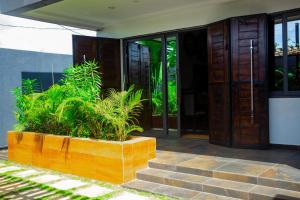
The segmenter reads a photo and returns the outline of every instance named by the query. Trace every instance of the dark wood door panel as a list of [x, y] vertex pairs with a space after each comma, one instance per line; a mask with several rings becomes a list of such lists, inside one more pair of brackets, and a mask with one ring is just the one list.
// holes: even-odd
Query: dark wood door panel
[[118, 39], [103, 38], [73, 35], [73, 60], [74, 64], [79, 64], [84, 62], [84, 57], [86, 61], [93, 60], [97, 61], [101, 67], [100, 66], [100, 71], [102, 75], [102, 88], [104, 91], [109, 88], [113, 88], [119, 90], [121, 89], [121, 68], [120, 45], [120, 40]]
[[120, 40], [117, 39], [101, 38], [98, 41], [98, 50], [99, 60], [101, 67], [100, 69], [102, 74], [103, 74], [102, 79], [103, 77], [103, 88], [107, 89], [109, 88], [113, 88], [119, 90], [121, 90], [121, 66], [120, 44]]
[[143, 99], [145, 99], [147, 100], [143, 102], [144, 109], [143, 116], [143, 127], [145, 130], [149, 130], [151, 127], [152, 116], [151, 99], [150, 77], [150, 52], [149, 47], [143, 46], [140, 47], [141, 63], [140, 61], [141, 67], [141, 82], [143, 90]]
[[80, 64], [84, 62], [84, 58], [87, 60], [97, 60], [97, 38], [94, 37], [78, 36], [73, 35], [73, 39], [72, 37], [73, 43], [73, 63], [76, 64]]
[[[232, 123], [233, 145], [240, 147], [266, 147], [268, 144], [268, 93], [267, 86], [268, 81], [266, 72], [267, 66], [267, 16], [263, 14], [261, 15], [257, 15], [233, 18], [231, 20], [231, 89], [232, 111]], [[251, 59], [253, 64], [252, 66], [253, 88], [253, 94], [251, 91]], [[253, 115], [254, 117], [252, 121], [251, 112], [252, 108], [251, 104], [252, 98], [254, 106]], [[251, 39], [253, 42], [253, 53], [251, 57], [250, 49]]]
[[130, 43], [128, 47], [128, 79], [129, 85], [133, 84], [138, 88], [142, 88], [141, 84], [140, 73], [141, 75], [140, 68], [140, 58], [139, 45], [134, 43]]
[[144, 90], [142, 95], [143, 99], [147, 99], [143, 103], [143, 110], [142, 114], [138, 120], [141, 126], [146, 130], [151, 128], [152, 115], [151, 106], [151, 101], [150, 78], [150, 52], [148, 47], [137, 44], [132, 42], [128, 44], [128, 70], [127, 68], [128, 76], [128, 86], [135, 85], [135, 88]]
[[223, 21], [213, 24], [209, 25], [208, 30], [208, 64], [209, 88], [208, 92], [209, 100], [209, 128], [210, 142], [215, 144], [226, 145], [231, 145], [231, 123], [230, 98], [229, 71], [230, 73], [229, 64], [229, 53], [228, 49], [229, 33], [229, 26], [228, 21]]
[[230, 117], [230, 113], [229, 106], [230, 108], [229, 93], [229, 86], [224, 84], [210, 84], [209, 87], [209, 91], [213, 91], [209, 93], [209, 124], [210, 142], [216, 144], [226, 145], [230, 145], [231, 141], [230, 123], [231, 123]]

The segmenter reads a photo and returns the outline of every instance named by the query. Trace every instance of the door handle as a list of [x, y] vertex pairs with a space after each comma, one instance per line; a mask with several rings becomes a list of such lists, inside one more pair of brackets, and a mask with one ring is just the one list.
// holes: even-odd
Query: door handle
[[253, 81], [254, 83], [253, 78], [253, 48], [254, 50], [253, 44], [253, 40], [250, 40], [250, 80], [251, 84], [250, 82], [251, 87], [250, 85], [251, 89], [250, 87], [251, 93], [251, 115], [250, 113], [251, 124], [254, 124], [254, 94]]

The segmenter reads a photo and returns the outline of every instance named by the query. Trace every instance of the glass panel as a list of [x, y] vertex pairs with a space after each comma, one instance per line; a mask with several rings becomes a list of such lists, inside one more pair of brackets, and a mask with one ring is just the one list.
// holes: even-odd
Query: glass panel
[[273, 69], [271, 72], [270, 81], [271, 79], [271, 90], [274, 91], [282, 91], [283, 89], [284, 76], [283, 53], [283, 40], [282, 23], [282, 19], [276, 19], [274, 25], [274, 49], [275, 47], [274, 55], [274, 59], [273, 63], [274, 63]]
[[137, 43], [145, 47], [149, 47], [150, 57], [150, 85], [151, 95], [152, 117], [152, 128], [157, 128], [162, 129], [163, 127], [163, 103], [162, 82], [162, 62], [161, 55], [162, 51], [161, 44], [161, 40], [162, 39], [159, 38], [155, 39], [150, 39], [138, 41]]
[[295, 91], [300, 90], [300, 61], [299, 57], [300, 59], [299, 36], [300, 38], [299, 32], [300, 16], [294, 16], [288, 18], [287, 28], [288, 34], [287, 32], [288, 44], [288, 90], [291, 91]]
[[168, 37], [167, 40], [167, 74], [168, 94], [168, 116], [169, 128], [174, 129], [178, 128], [177, 127], [177, 97], [176, 70], [176, 45], [177, 47], [176, 37]]

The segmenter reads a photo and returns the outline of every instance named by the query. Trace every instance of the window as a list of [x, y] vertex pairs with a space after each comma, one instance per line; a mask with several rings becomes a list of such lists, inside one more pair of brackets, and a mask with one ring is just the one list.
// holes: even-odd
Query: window
[[271, 63], [270, 78], [270, 88], [272, 92], [276, 95], [285, 96], [300, 96], [300, 32], [300, 15], [290, 15], [284, 14], [280, 16], [273, 19], [273, 25], [273, 51]]
[[297, 16], [293, 17], [288, 17], [287, 20], [287, 31], [288, 51], [288, 60], [287, 64], [288, 74], [288, 90], [291, 91], [299, 91], [300, 89], [300, 58], [299, 37], [299, 32], [300, 16]]

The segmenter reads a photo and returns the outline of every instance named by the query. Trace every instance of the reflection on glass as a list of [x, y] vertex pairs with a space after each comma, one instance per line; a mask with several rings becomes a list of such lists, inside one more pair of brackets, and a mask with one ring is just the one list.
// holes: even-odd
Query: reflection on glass
[[275, 19], [274, 32], [274, 47], [275, 49], [274, 54], [275, 52], [274, 59], [274, 66], [275, 70], [272, 70], [271, 81], [271, 86], [273, 91], [278, 91], [283, 90], [284, 71], [283, 62], [283, 44], [282, 39], [283, 41], [282, 34], [282, 19], [277, 19], [276, 21]]
[[167, 67], [168, 87], [168, 114], [171, 115], [176, 115], [177, 113], [177, 96], [176, 77], [176, 39], [174, 38], [168, 38], [167, 45]]
[[169, 128], [174, 129], [178, 128], [177, 127], [177, 94], [176, 73], [176, 37], [171, 37], [167, 38], [167, 75], [168, 95], [168, 116]]
[[296, 16], [288, 18], [287, 28], [288, 34], [287, 32], [288, 42], [288, 89], [289, 91], [293, 91], [300, 90], [300, 68], [299, 57], [300, 59], [299, 36], [300, 38], [299, 32], [300, 16]]
[[[151, 93], [152, 115], [152, 124], [153, 128], [162, 128], [163, 126], [162, 122], [163, 110], [163, 98], [162, 87], [163, 83], [162, 78], [162, 63], [161, 54], [162, 56], [161, 39], [149, 39], [147, 40], [143, 40], [136, 42], [139, 44], [145, 46], [149, 48], [150, 56], [150, 87]], [[176, 73], [176, 37], [169, 37], [167, 40], [167, 76], [168, 98], [168, 119], [170, 128], [177, 128], [177, 96]]]
[[163, 103], [162, 82], [162, 62], [161, 55], [162, 51], [161, 46], [161, 40], [159, 39], [150, 39], [148, 40], [142, 40], [137, 42], [137, 43], [147, 47], [149, 48], [150, 56], [150, 87], [151, 93], [152, 115], [152, 128], [162, 128], [163, 126], [162, 120], [163, 110]]

